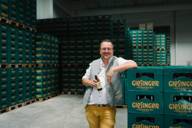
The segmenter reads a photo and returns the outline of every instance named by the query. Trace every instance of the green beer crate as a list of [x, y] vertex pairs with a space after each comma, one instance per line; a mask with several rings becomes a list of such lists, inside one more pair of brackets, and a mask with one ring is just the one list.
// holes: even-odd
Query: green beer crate
[[[127, 104], [125, 102], [125, 88], [126, 82], [125, 73], [122, 73], [121, 76], [122, 90], [123, 98], [122, 96], [123, 102], [122, 100], [123, 104]], [[67, 79], [65, 79], [61, 82], [65, 82], [66, 80], [66, 82], [70, 80]]]
[[44, 98], [48, 96], [47, 94], [37, 94], [34, 96], [38, 99]]
[[25, 101], [25, 97], [22, 93], [23, 91], [19, 89], [19, 94], [17, 96], [17, 103], [23, 103]]
[[28, 101], [32, 99], [33, 98], [31, 94], [31, 92], [26, 92], [25, 101]]
[[192, 115], [178, 115], [176, 114], [172, 115], [174, 114], [170, 114], [168, 115], [164, 115], [164, 124], [165, 128], [191, 128], [192, 126]]
[[16, 71], [17, 75], [17, 79], [18, 93], [17, 97], [18, 101], [18, 103], [21, 103], [25, 101], [26, 87], [26, 79], [25, 68], [16, 68], [17, 72]]
[[1, 40], [0, 43], [0, 64], [2, 64], [2, 49]]
[[164, 34], [155, 34], [155, 42], [157, 43], [154, 43], [158, 46], [165, 46], [166, 44], [166, 35]]
[[[2, 98], [0, 100], [0, 111], [2, 108], [2, 104], [3, 106], [2, 102]], [[2, 91], [0, 87], [0, 97], [2, 97], [1, 95], [3, 95], [1, 93]], [[1, 82], [0, 85], [1, 87]]]
[[128, 112], [135, 113], [141, 113], [145, 114], [143, 113], [152, 114], [163, 114], [163, 94], [159, 92], [150, 92], [142, 91], [144, 92], [134, 91], [126, 91], [125, 96], [125, 102], [128, 106]]
[[18, 81], [16, 73], [17, 74], [16, 70], [17, 71], [15, 68], [9, 68], [8, 79], [9, 77], [10, 83], [9, 81], [10, 87], [9, 85], [10, 92], [9, 90], [10, 96], [10, 103], [11, 105], [15, 105], [16, 104], [18, 100], [17, 101], [18, 89]]
[[8, 1], [3, 1], [1, 0], [0, 3], [0, 15], [1, 17], [5, 17], [8, 18], [8, 7], [9, 9]]
[[6, 63], [9, 64], [11, 63], [11, 55], [12, 57], [11, 52], [11, 47], [12, 49], [11, 44], [11, 40], [10, 31], [10, 27], [8, 26], [6, 26]]
[[1, 104], [0, 109], [6, 108], [10, 106], [10, 99], [3, 95], [2, 97], [1, 95]]
[[1, 25], [0, 28], [1, 35], [0, 33], [1, 37], [1, 47], [2, 45], [1, 49], [2, 55], [1, 53], [2, 58], [1, 56], [2, 60], [2, 64], [3, 63], [9, 64], [11, 60], [10, 59], [11, 50], [10, 35], [9, 26], [3, 25]]
[[184, 115], [182, 114], [188, 115], [192, 115], [192, 93], [190, 92], [165, 92], [164, 95], [164, 110], [165, 114], [177, 114]]
[[125, 85], [125, 91], [135, 90], [136, 91], [149, 91], [162, 92], [163, 90], [163, 68], [161, 67], [149, 66], [151, 67], [139, 67], [134, 69], [130, 69], [125, 72], [125, 77], [127, 80], [126, 84]]
[[163, 115], [159, 114], [144, 114], [132, 113], [128, 113], [128, 128], [167, 128], [169, 127], [164, 127], [164, 124]]
[[48, 91], [47, 90], [46, 88], [36, 88], [36, 94], [44, 94]]
[[16, 17], [17, 13], [16, 15], [16, 2], [19, 2], [15, 0], [8, 0], [9, 2], [9, 9], [8, 7], [9, 11], [9, 12], [8, 16], [9, 14], [9, 19], [11, 19], [15, 21], [17, 20]]
[[8, 83], [5, 77], [4, 79], [0, 79], [2, 80], [0, 90], [0, 95], [1, 99], [0, 97], [1, 107], [3, 108], [8, 107], [10, 104], [10, 95], [11, 97], [10, 93], [11, 94], [10, 90], [9, 81]]
[[17, 96], [15, 95], [10, 95], [10, 106], [14, 105], [18, 103]]
[[9, 81], [11, 80], [8, 80], [8, 73], [7, 69], [4, 69], [0, 68], [0, 79], [1, 77], [0, 84], [0, 109], [2, 109], [9, 106], [10, 104], [10, 97], [9, 99], [10, 95], [10, 90], [9, 86], [10, 88], [9, 84], [10, 86]]
[[165, 79], [164, 81], [165, 91], [170, 92], [168, 91], [181, 92], [179, 91], [188, 92], [186, 91], [192, 92], [192, 66], [166, 66], [164, 70], [164, 75]]

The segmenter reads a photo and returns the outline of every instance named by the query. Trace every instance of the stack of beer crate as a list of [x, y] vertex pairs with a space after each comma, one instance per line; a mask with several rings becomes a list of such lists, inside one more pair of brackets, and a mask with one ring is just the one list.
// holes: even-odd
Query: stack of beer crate
[[124, 30], [125, 32], [125, 21], [120, 19], [116, 19], [114, 18], [111, 20], [113, 20], [112, 24], [113, 32], [112, 40], [114, 45], [115, 50], [114, 51], [116, 56], [124, 57], [124, 58], [126, 57], [125, 52], [125, 48], [127, 47], [126, 44]]
[[127, 28], [127, 30], [125, 32], [125, 37], [127, 46], [126, 49], [126, 54], [127, 58], [131, 58], [137, 62], [139, 66], [165, 66], [170, 64], [170, 56], [169, 51], [170, 53], [170, 48], [167, 46], [171, 44], [170, 43], [169, 35], [166, 33], [157, 33], [153, 30], [141, 29], [135, 29]]
[[154, 50], [155, 48], [154, 53], [154, 63], [158, 65], [166, 65], [168, 63], [167, 60], [167, 50], [166, 46], [167, 48], [166, 44], [167, 44], [166, 34], [155, 34], [155, 37]]
[[165, 128], [191, 128], [192, 126], [192, 67], [190, 66], [169, 66], [164, 68], [164, 120]]
[[85, 89], [81, 84], [81, 78], [89, 64], [93, 59], [99, 58], [99, 47], [100, 41], [107, 38], [113, 40], [115, 47], [115, 55], [125, 57], [125, 49], [126, 45], [124, 35], [124, 22], [120, 20], [115, 20], [112, 16], [108, 15], [89, 16], [75, 17], [70, 17], [54, 19], [49, 19], [39, 20], [37, 26], [37, 30], [40, 32], [44, 32], [48, 33], [53, 34], [58, 37], [61, 41], [60, 46], [60, 55], [61, 77], [60, 82], [62, 86], [63, 93], [83, 94]]
[[124, 99], [125, 97], [125, 102], [128, 106], [128, 128], [137, 127], [142, 127], [175, 128], [190, 128], [192, 125], [192, 100], [191, 102], [192, 96], [192, 67], [188, 66], [164, 66], [160, 67], [151, 66], [147, 67], [139, 67], [136, 69], [130, 69], [125, 72], [124, 80], [125, 86], [125, 92]]
[[10, 19], [10, 22], [14, 22], [18, 25], [21, 24], [26, 27], [31, 26], [29, 27], [33, 27], [35, 26], [36, 18], [36, 0], [5, 0], [1, 0], [0, 2], [1, 6], [0, 13], [1, 11], [0, 16], [2, 17], [6, 17], [4, 18]]
[[154, 32], [151, 30], [143, 30], [143, 36], [142, 34], [143, 38], [142, 45], [142, 49], [143, 51], [142, 50], [143, 61], [143, 65], [147, 65], [150, 66], [154, 65]]
[[154, 67], [151, 66], [147, 67], [139, 67], [136, 69], [129, 69], [129, 70], [125, 72], [125, 76], [124, 80], [125, 84], [125, 92], [124, 99], [125, 97], [125, 102], [128, 106], [128, 128], [143, 127], [155, 127], [153, 128], [159, 127], [163, 128], [163, 105], [164, 107], [163, 100], [163, 71], [162, 67]]
[[[93, 16], [73, 17], [61, 19], [62, 18], [56, 19], [49, 19], [39, 20], [38, 23], [37, 28], [39, 32], [44, 32], [48, 33], [53, 34], [58, 37], [61, 41], [60, 46], [60, 54], [61, 74], [61, 78], [60, 82], [62, 83], [63, 91], [65, 93], [70, 92], [74, 94], [76, 93], [81, 94], [84, 92], [84, 86], [81, 85], [81, 78], [85, 71], [89, 63], [94, 59], [99, 58], [99, 45], [100, 41], [106, 38], [111, 39], [113, 42], [115, 47], [114, 48], [115, 55], [123, 57], [126, 57], [125, 52], [126, 45], [125, 41], [124, 32], [125, 23], [124, 21], [109, 15], [103, 15], [101, 16]], [[74, 70], [75, 67], [78, 70]], [[129, 60], [131, 58], [128, 56]]]
[[130, 57], [136, 61], [138, 65], [142, 65], [143, 61], [142, 48], [142, 30], [132, 30], [128, 29], [126, 32], [125, 38], [126, 38], [127, 45], [126, 50], [126, 56], [129, 57]]
[[[22, 23], [15, 17], [14, 21], [12, 16], [11, 18], [11, 13], [13, 12], [12, 7], [17, 7], [13, 1], [9, 0], [2, 0], [0, 3], [0, 59], [0, 74], [1, 78], [0, 85], [0, 110], [8, 110], [14, 108], [18, 105], [22, 106], [23, 104], [28, 103], [34, 100], [35, 94], [35, 70], [34, 66], [35, 62], [34, 54], [35, 50], [34, 33], [34, 28], [32, 28], [32, 24], [24, 22]], [[18, 1], [17, 5], [18, 4], [22, 1]], [[37, 20], [34, 17], [33, 21]], [[37, 10], [34, 7], [33, 10]], [[31, 4], [35, 4], [35, 0], [34, 3]]]
[[[129, 29], [126, 31], [126, 35], [125, 37], [127, 41], [128, 45], [127, 46], [128, 48], [127, 51], [129, 54], [127, 54], [127, 57], [132, 57], [138, 64], [139, 65], [150, 66], [154, 65], [154, 43], [155, 39], [154, 36], [154, 32], [151, 30], [142, 30], [138, 29], [134, 30]], [[128, 50], [131, 50], [131, 52], [129, 51]]]
[[57, 38], [49, 35], [48, 34], [38, 33], [37, 32], [36, 41], [35, 59], [36, 61], [36, 98], [39, 99], [44, 99], [54, 95], [58, 94], [59, 90], [58, 79], [59, 81], [59, 69], [58, 71], [59, 65], [59, 42]]

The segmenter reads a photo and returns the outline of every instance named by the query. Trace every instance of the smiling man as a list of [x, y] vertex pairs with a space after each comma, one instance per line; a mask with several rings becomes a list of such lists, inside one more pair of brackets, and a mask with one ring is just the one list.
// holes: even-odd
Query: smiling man
[[116, 110], [115, 105], [119, 105], [122, 104], [122, 86], [120, 77], [120, 73], [130, 68], [134, 68], [137, 67], [137, 63], [132, 60], [127, 60], [121, 57], [117, 57], [113, 55], [114, 51], [113, 48], [113, 44], [110, 40], [106, 39], [100, 42], [100, 58], [95, 60], [91, 62], [86, 72], [82, 78], [82, 83], [87, 87], [86, 90], [84, 97], [84, 103], [86, 106], [85, 108], [86, 112], [86, 116], [89, 124], [89, 128], [114, 128], [115, 124], [115, 120]]

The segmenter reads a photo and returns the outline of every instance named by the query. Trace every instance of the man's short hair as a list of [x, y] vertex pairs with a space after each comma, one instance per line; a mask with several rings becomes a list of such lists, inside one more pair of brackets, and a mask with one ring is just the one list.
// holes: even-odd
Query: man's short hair
[[100, 46], [101, 48], [101, 44], [104, 42], [110, 42], [112, 44], [113, 48], [114, 46], [113, 42], [109, 39], [105, 39], [101, 41]]

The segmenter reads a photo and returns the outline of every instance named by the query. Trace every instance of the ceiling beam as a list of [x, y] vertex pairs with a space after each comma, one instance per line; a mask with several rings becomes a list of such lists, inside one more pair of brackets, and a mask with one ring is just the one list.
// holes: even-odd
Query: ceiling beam
[[62, 2], [64, 1], [58, 0], [60, 1], [56, 0], [57, 1], [53, 0], [54, 4], [53, 5], [60, 8], [61, 10], [70, 16], [73, 16], [74, 14], [75, 13], [71, 10], [70, 10], [67, 8], [65, 7], [67, 6], [66, 3]]

